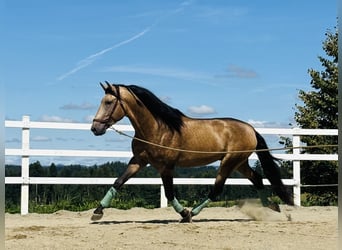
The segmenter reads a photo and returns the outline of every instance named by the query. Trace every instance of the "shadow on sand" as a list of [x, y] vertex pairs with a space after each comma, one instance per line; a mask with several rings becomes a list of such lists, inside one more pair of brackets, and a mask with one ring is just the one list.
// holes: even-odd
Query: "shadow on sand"
[[[90, 222], [90, 224], [99, 225], [106, 225], [125, 224], [135, 223], [148, 224], [166, 224], [179, 223], [179, 220], [148, 220], [144, 221], [138, 220], [132, 220], [114, 221], [110, 221], [106, 220], [108, 221], [98, 221]], [[201, 223], [209, 222], [246, 222], [255, 221], [252, 219], [198, 219], [193, 219], [192, 222], [193, 223], [203, 222]]]

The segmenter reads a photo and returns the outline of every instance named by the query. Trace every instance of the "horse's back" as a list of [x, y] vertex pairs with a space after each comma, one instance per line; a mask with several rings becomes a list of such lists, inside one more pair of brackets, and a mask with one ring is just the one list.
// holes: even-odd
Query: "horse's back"
[[255, 131], [253, 127], [249, 124], [243, 121], [237, 119], [231, 118], [214, 118], [210, 119], [189, 119], [185, 120], [184, 124], [184, 128], [182, 131], [182, 136], [187, 137], [196, 137], [204, 142], [210, 142], [220, 144], [227, 144], [227, 141], [235, 140], [240, 141], [246, 141], [246, 143], [251, 140], [256, 143]]
[[[184, 126], [178, 138], [179, 139], [178, 143], [172, 142], [186, 152], [179, 152], [179, 166], [202, 165], [208, 164], [215, 161], [220, 160], [226, 156], [230, 151], [255, 150], [257, 142], [254, 128], [245, 122], [230, 118], [217, 118], [213, 119], [189, 119], [184, 122]], [[189, 153], [185, 150], [188, 149]], [[197, 153], [192, 151], [197, 151]]]

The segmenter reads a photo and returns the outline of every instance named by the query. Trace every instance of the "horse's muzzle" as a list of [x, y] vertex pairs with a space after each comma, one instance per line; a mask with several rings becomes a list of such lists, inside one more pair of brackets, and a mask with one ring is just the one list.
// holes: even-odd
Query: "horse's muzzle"
[[95, 136], [99, 136], [105, 134], [107, 127], [106, 128], [105, 124], [98, 123], [94, 124], [94, 122], [91, 127], [91, 130]]

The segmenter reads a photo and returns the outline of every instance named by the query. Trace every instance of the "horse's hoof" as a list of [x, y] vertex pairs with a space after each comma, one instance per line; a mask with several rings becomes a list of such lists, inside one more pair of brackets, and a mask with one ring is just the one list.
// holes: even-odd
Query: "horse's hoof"
[[92, 221], [96, 221], [101, 219], [103, 217], [103, 213], [101, 214], [96, 214], [94, 212], [91, 218]]
[[104, 207], [100, 206], [93, 212], [93, 214], [91, 218], [92, 221], [96, 221], [101, 219], [103, 216], [103, 208]]
[[277, 203], [273, 203], [273, 202], [269, 204], [268, 207], [268, 208], [272, 209], [272, 210], [277, 212], [281, 212], [279, 205]]
[[181, 218], [180, 223], [191, 223], [192, 221], [192, 216], [190, 211], [186, 209], [185, 208], [186, 215], [182, 217], [182, 220]]

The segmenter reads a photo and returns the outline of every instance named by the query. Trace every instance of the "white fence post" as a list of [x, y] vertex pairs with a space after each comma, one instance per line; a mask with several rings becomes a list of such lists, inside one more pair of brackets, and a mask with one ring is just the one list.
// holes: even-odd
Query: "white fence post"
[[[300, 161], [298, 160], [294, 160], [293, 163], [293, 178], [295, 182], [295, 185], [293, 186], [294, 200], [294, 204], [297, 206], [301, 206], [301, 185], [300, 166]], [[293, 151], [293, 155], [299, 155], [300, 153], [300, 148], [298, 148], [300, 145], [300, 136], [296, 134], [296, 130], [298, 130], [298, 128], [295, 128], [293, 134], [293, 147], [294, 147]]]
[[161, 185], [160, 190], [160, 207], [163, 208], [168, 206], [168, 201], [165, 195], [165, 190], [164, 185]]
[[22, 171], [21, 175], [23, 180], [23, 184], [21, 186], [21, 214], [24, 215], [28, 214], [29, 200], [29, 159], [30, 137], [30, 127], [29, 129], [30, 117], [28, 116], [23, 116], [22, 139], [22, 148], [23, 152], [21, 161], [22, 167]]

